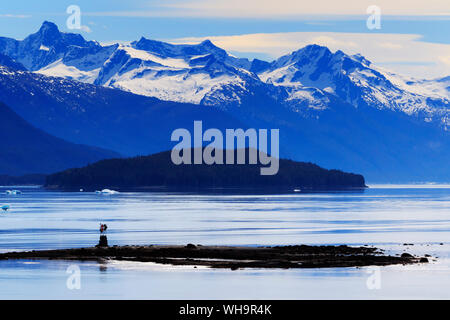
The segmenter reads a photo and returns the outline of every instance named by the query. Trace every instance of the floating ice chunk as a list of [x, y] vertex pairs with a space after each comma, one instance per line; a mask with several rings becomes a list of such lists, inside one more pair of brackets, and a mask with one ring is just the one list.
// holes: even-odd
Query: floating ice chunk
[[102, 194], [117, 194], [120, 192], [113, 190], [107, 189], [103, 189], [102, 192]]
[[111, 195], [120, 193], [117, 191], [108, 189], [104, 189], [100, 191], [95, 191], [96, 194]]
[[16, 195], [21, 194], [23, 193], [19, 190], [7, 190], [5, 193], [8, 195]]

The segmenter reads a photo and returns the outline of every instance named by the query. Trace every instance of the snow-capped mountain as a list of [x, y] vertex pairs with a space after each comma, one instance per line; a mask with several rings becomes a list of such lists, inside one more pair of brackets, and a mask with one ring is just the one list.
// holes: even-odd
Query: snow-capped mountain
[[76, 74], [91, 73], [102, 66], [104, 62], [114, 51], [118, 45], [108, 46], [102, 46], [98, 43], [93, 41], [86, 41], [80, 34], [66, 33], [61, 33], [56, 25], [50, 22], [44, 22], [38, 32], [30, 35], [21, 41], [8, 38], [0, 38], [0, 52], [12, 58], [24, 66], [31, 71], [47, 70], [53, 68], [57, 65], [66, 70], [55, 70], [55, 72], [61, 72], [60, 76], [69, 77], [76, 77], [84, 81], [86, 79]]
[[285, 158], [316, 163], [324, 167], [362, 173], [372, 182], [450, 181], [450, 167], [442, 164], [448, 163], [450, 158], [449, 111], [450, 77], [434, 80], [418, 80], [400, 76], [373, 65], [361, 55], [351, 56], [339, 51], [333, 53], [326, 47], [311, 45], [271, 62], [235, 58], [208, 41], [195, 45], [175, 45], [143, 38], [128, 45], [119, 44], [104, 46], [94, 41], [87, 41], [78, 35], [61, 33], [53, 23], [45, 22], [38, 32], [21, 41], [0, 37], [0, 100], [30, 124], [50, 134], [74, 143], [91, 145], [116, 151], [124, 155], [142, 155], [169, 150], [173, 145], [169, 137], [175, 128], [191, 128], [194, 120], [203, 120], [205, 128], [280, 128], [280, 155]]
[[[104, 64], [99, 73], [98, 78], [93, 82], [97, 84], [117, 88], [139, 94], [155, 97], [160, 99], [201, 104], [205, 96], [219, 87], [231, 85], [244, 87], [248, 81], [258, 81], [257, 76], [244, 69], [251, 64], [247, 59], [238, 59], [230, 56], [223, 50], [214, 46], [209, 40], [196, 45], [173, 45], [143, 38], [129, 46], [120, 45]], [[233, 95], [227, 98], [234, 99]]]
[[[251, 78], [257, 82], [257, 77], [247, 70], [252, 64], [246, 59], [239, 59], [228, 55], [226, 51], [215, 46], [209, 41], [205, 41], [197, 45], [175, 45], [143, 38], [129, 45], [116, 45], [103, 46], [93, 41], [85, 41], [81, 35], [60, 32], [55, 24], [45, 21], [40, 30], [21, 41], [7, 38], [0, 38], [0, 52], [7, 56], [24, 65], [27, 69], [44, 75], [62, 77], [83, 82], [117, 88], [138, 94], [155, 97], [165, 100], [201, 104], [204, 97], [213, 91], [219, 86], [244, 86]], [[236, 99], [235, 94], [231, 94], [227, 99]]]
[[289, 93], [287, 100], [294, 106], [305, 99], [310, 100], [312, 107], [320, 101], [320, 106], [327, 107], [327, 97], [319, 95], [329, 93], [358, 108], [366, 106], [381, 109], [400, 111], [428, 122], [435, 122], [446, 130], [450, 128], [450, 96], [444, 80], [429, 81], [423, 80], [419, 81], [402, 77], [373, 66], [370, 61], [359, 55], [350, 56], [340, 51], [332, 53], [328, 48], [316, 45], [311, 45], [282, 57], [273, 62], [258, 74], [262, 81], [278, 86], [284, 87]]
[[281, 104], [287, 105], [297, 112], [312, 115], [328, 108], [331, 100], [339, 99], [358, 108], [366, 106], [403, 112], [422, 121], [435, 123], [446, 131], [450, 126], [450, 104], [449, 77], [433, 81], [409, 79], [376, 67], [360, 55], [347, 55], [341, 51], [333, 53], [326, 47], [315, 45], [308, 46], [271, 62], [236, 58], [207, 40], [197, 45], [176, 45], [143, 38], [128, 45], [119, 44], [104, 46], [94, 41], [86, 41], [80, 34], [62, 33], [52, 22], [44, 22], [40, 30], [21, 41], [0, 37], [0, 53], [13, 59], [29, 70], [48, 76], [54, 76], [123, 90], [164, 100], [216, 106], [223, 108], [241, 105], [246, 98], [260, 94], [268, 96]]

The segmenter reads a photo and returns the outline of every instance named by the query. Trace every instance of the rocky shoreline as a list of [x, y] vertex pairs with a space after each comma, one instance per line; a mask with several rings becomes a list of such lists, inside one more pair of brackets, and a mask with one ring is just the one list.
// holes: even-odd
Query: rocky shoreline
[[214, 268], [224, 268], [234, 270], [245, 268], [321, 268], [344, 267], [381, 266], [397, 264], [403, 264], [428, 263], [428, 259], [424, 257], [419, 257], [404, 253], [400, 256], [385, 255], [381, 249], [366, 246], [360, 247], [352, 247], [344, 245], [338, 246], [309, 246], [305, 245], [291, 246], [259, 247], [213, 246], [206, 246], [189, 244], [185, 246], [163, 246], [159, 245], [133, 246], [93, 247], [89, 248], [15, 252], [0, 254], [0, 260], [15, 259], [38, 259], [61, 260], [98, 261], [104, 262], [109, 260], [147, 262], [183, 266], [202, 266]]

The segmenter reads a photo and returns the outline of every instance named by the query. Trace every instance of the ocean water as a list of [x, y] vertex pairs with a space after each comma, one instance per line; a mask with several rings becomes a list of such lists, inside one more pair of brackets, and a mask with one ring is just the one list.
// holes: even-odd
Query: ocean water
[[[143, 244], [193, 244], [248, 245], [325, 244], [374, 245], [394, 254], [405, 252], [431, 255], [430, 263], [411, 266], [390, 266], [379, 268], [342, 268], [291, 270], [271, 270], [251, 269], [234, 271], [203, 268], [163, 266], [149, 263], [113, 262], [108, 263], [61, 261], [0, 261], [0, 299], [405, 299], [450, 299], [450, 186], [429, 185], [421, 186], [402, 186], [380, 185], [356, 192], [269, 194], [256, 194], [124, 193], [109, 195], [79, 192], [71, 193], [47, 191], [40, 188], [13, 188], [24, 191], [19, 195], [5, 195], [6, 188], [0, 187], [0, 205], [9, 204], [11, 209], [0, 214], [0, 252], [94, 246], [98, 242], [100, 222], [108, 225], [108, 238], [110, 245]], [[71, 276], [67, 270], [80, 269], [80, 288], [72, 288], [67, 282]]]

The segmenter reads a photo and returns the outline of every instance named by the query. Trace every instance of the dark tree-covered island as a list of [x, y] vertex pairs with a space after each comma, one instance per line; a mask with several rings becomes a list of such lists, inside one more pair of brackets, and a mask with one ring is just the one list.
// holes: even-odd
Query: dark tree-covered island
[[231, 188], [247, 188], [252, 189], [263, 188], [324, 190], [365, 188], [365, 178], [359, 174], [348, 173], [337, 170], [328, 170], [311, 163], [298, 162], [284, 159], [279, 159], [279, 172], [275, 175], [260, 175], [261, 164], [208, 165], [204, 164], [199, 165], [189, 164], [175, 165], [171, 160], [171, 152], [167, 151], [157, 154], [124, 159], [112, 159], [100, 161], [82, 168], [69, 169], [46, 177], [46, 188], [71, 190], [82, 188], [86, 190], [105, 188], [126, 189], [132, 188], [137, 189], [188, 189]]

